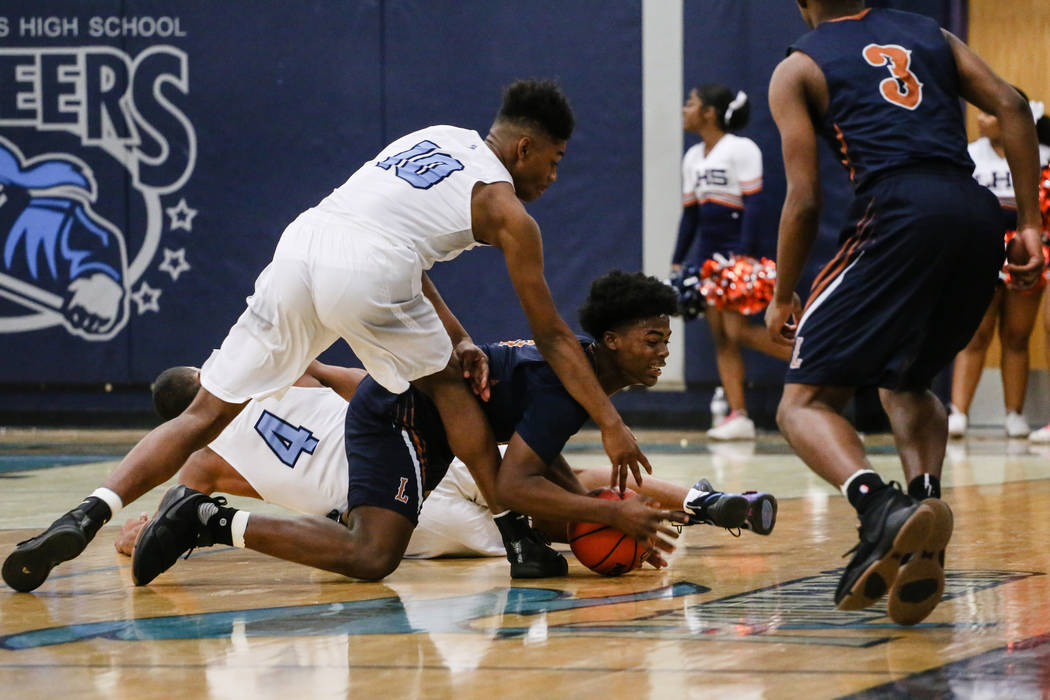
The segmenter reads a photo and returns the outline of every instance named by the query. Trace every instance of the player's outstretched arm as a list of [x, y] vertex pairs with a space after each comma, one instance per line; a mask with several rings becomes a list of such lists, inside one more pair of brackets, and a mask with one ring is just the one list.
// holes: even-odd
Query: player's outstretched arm
[[955, 58], [962, 97], [985, 112], [996, 116], [999, 120], [1005, 153], [1010, 169], [1016, 198], [1018, 215], [1018, 237], [1022, 246], [1014, 245], [1010, 252], [1008, 269], [1021, 283], [1021, 287], [1030, 286], [1036, 282], [1044, 267], [1041, 242], [1041, 217], [1038, 206], [1038, 184], [1040, 168], [1038, 150], [1038, 141], [1030, 107], [1020, 93], [1001, 78], [975, 53], [962, 41], [949, 32], [943, 31]]
[[516, 198], [508, 183], [495, 183], [480, 189], [473, 198], [472, 211], [475, 236], [502, 250], [511, 280], [529, 323], [536, 345], [571, 395], [587, 412], [601, 430], [603, 443], [612, 464], [614, 475], [621, 485], [626, 484], [628, 470], [634, 474], [637, 483], [641, 483], [641, 468], [651, 473], [651, 466], [601, 386], [576, 337], [558, 313], [544, 276], [542, 244], [539, 227]]
[[[778, 231], [777, 274], [773, 299], [766, 312], [766, 325], [773, 341], [785, 345], [792, 344], [801, 304], [795, 290], [817, 234], [821, 200], [816, 132], [811, 119], [812, 100], [807, 93], [806, 81], [824, 80], [812, 58], [796, 52], [780, 63], [774, 72], [770, 84], [770, 108], [781, 136], [783, 156], [787, 181], [787, 189]], [[793, 315], [796, 323], [790, 322]]]
[[678, 535], [667, 523], [684, 521], [684, 514], [675, 514], [670, 511], [651, 507], [637, 498], [615, 501], [598, 499], [569, 491], [548, 479], [548, 467], [519, 435], [515, 433], [509, 444], [497, 477], [497, 486], [500, 498], [510, 509], [547, 521], [556, 520], [604, 523], [618, 529], [639, 540], [671, 552], [674, 546], [657, 535], [662, 534], [673, 539]]

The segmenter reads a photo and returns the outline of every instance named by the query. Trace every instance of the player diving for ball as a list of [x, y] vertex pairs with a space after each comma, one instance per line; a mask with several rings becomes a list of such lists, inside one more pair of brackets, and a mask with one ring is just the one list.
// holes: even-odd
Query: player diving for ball
[[[346, 477], [332, 481], [339, 468], [298, 477], [300, 486], [273, 481], [290, 477], [322, 453], [323, 434], [292, 436], [307, 426], [296, 421], [284, 435], [285, 459], [304, 460], [289, 471], [284, 465], [267, 477], [244, 460], [228, 465], [246, 470], [237, 477], [202, 452], [189, 462], [181, 480], [206, 488], [253, 495], [318, 514], [341, 509], [343, 526], [323, 517], [280, 518], [228, 508], [224, 501], [180, 484], [165, 495], [157, 516], [146, 525], [134, 553], [133, 574], [137, 584], [147, 584], [192, 547], [219, 543], [232, 544], [356, 578], [379, 579], [393, 571], [406, 553], [440, 555], [450, 540], [466, 540], [453, 521], [477, 510], [462, 508], [465, 498], [435, 501], [429, 515], [422, 498], [439, 484], [435, 494], [469, 491], [455, 469], [452, 480], [441, 481], [452, 458], [434, 405], [416, 389], [395, 396], [367, 377], [360, 381], [345, 412], [345, 452]], [[665, 563], [657, 550], [672, 551], [672, 545], [656, 535], [675, 536], [668, 523], [705, 522], [725, 527], [748, 527], [767, 534], [774, 522], [775, 500], [767, 494], [732, 495], [715, 492], [705, 480], [692, 490], [649, 479], [639, 487], [664, 504], [685, 508], [687, 512], [659, 509], [637, 498], [607, 501], [586, 497], [588, 487], [608, 481], [591, 473], [578, 478], [560, 455], [564, 445], [587, 418], [531, 344], [520, 342], [485, 346], [492, 380], [492, 397], [483, 407], [499, 439], [509, 441], [497, 481], [500, 501], [545, 523], [561, 522], [546, 529], [563, 537], [565, 520], [599, 521], [622, 530], [653, 548], [649, 561], [659, 567]], [[630, 385], [655, 385], [668, 353], [669, 317], [677, 307], [672, 289], [645, 275], [613, 272], [596, 281], [581, 312], [581, 326], [596, 339], [583, 345], [600, 384], [610, 394]], [[212, 444], [212, 453], [233, 457], [232, 435], [240, 434], [241, 443], [275, 428], [279, 414], [262, 403], [252, 409], [253, 427], [241, 426]], [[494, 519], [508, 551], [543, 547], [525, 519], [513, 516]], [[416, 524], [422, 520], [429, 531], [423, 539], [411, 544]], [[560, 574], [568, 570], [563, 558], [554, 552]], [[342, 421], [341, 413], [334, 405], [325, 411]], [[551, 576], [550, 562], [542, 562], [541, 569]], [[434, 544], [435, 528], [445, 544]], [[519, 574], [533, 574], [525, 566]]]

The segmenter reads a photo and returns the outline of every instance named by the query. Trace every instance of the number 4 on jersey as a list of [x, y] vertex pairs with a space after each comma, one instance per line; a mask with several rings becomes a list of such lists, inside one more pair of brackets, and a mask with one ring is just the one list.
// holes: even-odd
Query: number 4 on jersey
[[377, 163], [376, 166], [388, 171], [393, 166], [396, 175], [418, 189], [427, 189], [448, 177], [454, 172], [465, 169], [463, 164], [449, 154], [440, 152], [434, 153], [439, 147], [429, 140], [424, 140], [407, 150], [389, 157]]
[[313, 436], [311, 431], [301, 426], [295, 427], [268, 411], [264, 410], [254, 428], [282, 463], [293, 469], [298, 459], [303, 452], [312, 454], [317, 446], [319, 441]]

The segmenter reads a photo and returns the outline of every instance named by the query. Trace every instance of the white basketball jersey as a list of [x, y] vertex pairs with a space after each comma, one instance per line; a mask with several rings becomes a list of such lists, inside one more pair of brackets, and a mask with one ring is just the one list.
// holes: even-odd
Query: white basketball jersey
[[334, 509], [342, 512], [347, 508], [348, 464], [344, 442], [344, 427], [348, 402], [329, 387], [293, 387], [281, 397], [250, 401], [240, 413], [209, 446], [247, 480], [264, 500], [306, 514], [326, 515]]
[[354, 173], [346, 182], [318, 204], [314, 209], [341, 217], [357, 230], [373, 234], [394, 245], [404, 246], [416, 250], [425, 269], [430, 269], [434, 262], [452, 259], [462, 252], [478, 245], [471, 230], [471, 197], [476, 183], [512, 182], [512, 178], [503, 164], [475, 131], [449, 126], [432, 126], [399, 138]]
[[[988, 138], [983, 137], [969, 144], [968, 148], [969, 154], [975, 165], [973, 176], [978, 183], [992, 191], [999, 200], [1001, 206], [1008, 209], [1016, 209], [1016, 201], [1011, 174], [1007, 160], [996, 152]], [[1046, 163], [1050, 157], [1050, 147], [1039, 143], [1039, 155], [1041, 163]]]
[[708, 154], [702, 141], [688, 149], [682, 160], [682, 179], [683, 205], [714, 203], [737, 209], [743, 208], [743, 195], [753, 194], [761, 190], [763, 169], [761, 151], [751, 139], [725, 133]]

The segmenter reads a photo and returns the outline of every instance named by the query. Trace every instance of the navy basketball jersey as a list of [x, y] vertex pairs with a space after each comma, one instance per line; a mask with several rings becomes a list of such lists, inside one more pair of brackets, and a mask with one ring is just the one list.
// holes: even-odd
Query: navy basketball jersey
[[828, 86], [829, 104], [819, 131], [840, 156], [857, 190], [882, 173], [902, 167], [929, 165], [956, 167], [969, 173], [974, 168], [967, 152], [967, 142], [959, 95], [957, 67], [949, 45], [936, 21], [923, 16], [894, 10], [869, 8], [860, 14], [826, 22], [796, 41], [789, 49], [805, 52], [822, 70]]
[[[581, 405], [574, 400], [532, 341], [505, 342], [480, 346], [489, 358], [490, 379], [493, 384], [489, 401], [481, 405], [491, 424], [497, 440], [506, 441], [516, 432], [545, 463], [550, 463], [562, 450], [565, 444], [586, 422], [588, 415]], [[593, 363], [589, 348], [590, 340], [580, 339], [585, 351]]]
[[[572, 398], [531, 340], [488, 344], [480, 347], [489, 358], [489, 372], [492, 385], [490, 399], [481, 406], [493, 429], [497, 441], [506, 443], [516, 432], [546, 464], [558, 455], [570, 437], [579, 431], [588, 418], [586, 411]], [[423, 392], [413, 387], [401, 394], [392, 394], [368, 376], [358, 385], [347, 413], [345, 434], [348, 448], [361, 436], [390, 430], [407, 431], [430, 463], [442, 465], [440, 469], [425, 470], [428, 476], [427, 491], [438, 482], [429, 483], [429, 476], [434, 475], [438, 481], [452, 458], [442, 422], [435, 406]], [[589, 340], [580, 340], [590, 358]]]

